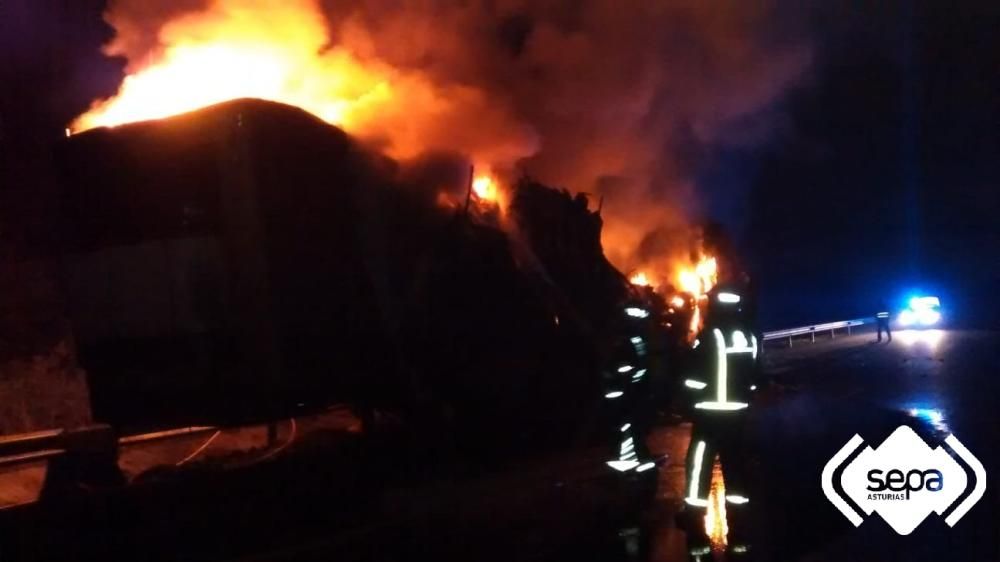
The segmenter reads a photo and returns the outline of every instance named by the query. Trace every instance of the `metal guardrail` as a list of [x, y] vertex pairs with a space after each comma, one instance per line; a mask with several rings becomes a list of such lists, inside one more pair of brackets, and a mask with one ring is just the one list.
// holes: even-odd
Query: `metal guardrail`
[[821, 333], [830, 332], [831, 338], [835, 337], [836, 329], [846, 330], [849, 336], [853, 327], [861, 326], [872, 322], [868, 318], [857, 319], [831, 322], [806, 326], [798, 327], [763, 333], [763, 341], [770, 341], [784, 339], [788, 339], [789, 347], [793, 346], [793, 340], [796, 336], [811, 335], [811, 342], [815, 342], [816, 333]]
[[27, 463], [35, 461], [44, 460], [63, 454], [65, 450], [64, 440], [65, 429], [39, 431], [5, 436], [0, 436], [0, 467], [7, 465]]
[[127, 436], [119, 438], [119, 445], [128, 445], [147, 442], [157, 440], [167, 439], [180, 436], [184, 436], [201, 433], [205, 433], [219, 429], [213, 426], [193, 426], [181, 428], [134, 435]]
[[[147, 442], [194, 435], [210, 431], [219, 431], [213, 427], [187, 427], [121, 437], [111, 426], [104, 424], [96, 424], [77, 428], [48, 430], [12, 435], [0, 436], [0, 471], [15, 470], [22, 466], [37, 463], [46, 463], [45, 477], [35, 501], [42, 501], [47, 497], [57, 497], [78, 486], [116, 484], [120, 473], [118, 452], [121, 448]], [[14, 503], [0, 504], [0, 511], [16, 508], [26, 503]], [[179, 463], [185, 462], [202, 450], [200, 449]]]
[[127, 446], [152, 441], [202, 433], [218, 429], [209, 426], [188, 427], [120, 437], [116, 437], [110, 427], [105, 425], [95, 425], [73, 430], [57, 429], [5, 436], [0, 436], [0, 467], [44, 460], [63, 455], [70, 451], [99, 447]]
[[4, 436], [0, 436], [0, 456], [9, 456], [20, 455], [35, 452], [41, 449], [61, 449], [65, 430], [61, 429], [55, 430], [48, 430]]

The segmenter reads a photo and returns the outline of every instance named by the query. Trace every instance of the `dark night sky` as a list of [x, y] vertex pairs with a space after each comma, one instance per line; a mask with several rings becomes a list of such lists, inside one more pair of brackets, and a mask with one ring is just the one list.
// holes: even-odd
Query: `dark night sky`
[[[704, 158], [699, 176], [706, 212], [734, 228], [762, 294], [765, 327], [868, 314], [879, 298], [900, 299], [915, 287], [940, 293], [955, 316], [996, 325], [1000, 288], [1000, 142], [1000, 4], [992, 2], [926, 3], [820, 3], [804, 12], [805, 26], [813, 48], [813, 61], [803, 78], [774, 109], [774, 139], [753, 149], [722, 148]], [[11, 0], [0, 15], [3, 93], [0, 97], [0, 143], [9, 161], [22, 143], [10, 141], [29, 130], [37, 142], [57, 138], [64, 123], [91, 99], [113, 87], [121, 65], [101, 57], [97, 48], [111, 31], [100, 22], [101, 0]], [[10, 193], [31, 191], [30, 182], [10, 182], [3, 188], [5, 205], [18, 198]], [[38, 59], [60, 61], [57, 68], [35, 65]]]
[[879, 299], [900, 303], [909, 292], [920, 289], [940, 293], [952, 316], [980, 324], [996, 325], [1000, 269], [1000, 134], [1000, 9], [996, 3], [962, 3], [960, 10], [952, 4], [926, 2], [889, 8], [882, 4], [849, 10], [827, 7], [813, 12], [814, 64], [805, 80], [783, 103], [787, 121], [775, 143], [751, 153], [723, 155], [751, 183], [746, 210], [735, 222], [762, 291], [765, 326], [827, 320], [869, 314]]

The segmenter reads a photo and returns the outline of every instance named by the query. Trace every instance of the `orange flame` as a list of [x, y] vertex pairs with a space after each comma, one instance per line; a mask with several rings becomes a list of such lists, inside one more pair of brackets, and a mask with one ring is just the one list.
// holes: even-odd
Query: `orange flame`
[[639, 286], [650, 286], [651, 283], [647, 276], [645, 272], [640, 271], [631, 276], [629, 280], [633, 284]]
[[481, 201], [497, 203], [499, 195], [497, 182], [488, 172], [475, 176], [472, 182], [472, 190], [476, 197]]
[[[121, 34], [105, 50], [110, 54], [129, 58], [127, 74], [114, 97], [94, 102], [88, 111], [69, 124], [72, 134], [100, 126], [112, 127], [128, 123], [169, 117], [234, 99], [254, 98], [296, 106], [356, 136], [376, 141], [391, 158], [407, 159], [432, 150], [463, 152], [475, 161], [507, 167], [538, 148], [534, 132], [481, 89], [458, 82], [436, 82], [432, 74], [417, 68], [396, 68], [375, 56], [374, 39], [362, 26], [343, 21], [334, 30], [321, 8], [321, 0], [207, 0], [204, 8], [174, 17], [159, 28], [155, 42], [160, 48], [150, 52], [131, 52], [128, 39], [129, 20], [117, 21], [113, 2], [108, 17]], [[457, 132], [474, 118], [476, 125]]]
[[726, 511], [726, 495], [721, 463], [716, 459], [713, 466], [708, 504], [704, 520], [706, 533], [711, 542], [712, 549], [717, 551], [725, 548], [728, 543], [728, 525]]
[[266, 0], [217, 0], [205, 11], [177, 18], [161, 28], [159, 39], [165, 47], [158, 60], [125, 78], [118, 93], [110, 99], [98, 102], [70, 125], [74, 132], [100, 126], [113, 126], [136, 121], [167, 117], [233, 99], [251, 97], [298, 106], [333, 124], [349, 127], [360, 124], [397, 95], [392, 70], [373, 64], [364, 64], [343, 48], [324, 49], [329, 39], [324, 19], [312, 0], [294, 0], [281, 4]]
[[718, 281], [718, 267], [716, 258], [707, 256], [702, 256], [696, 264], [689, 268], [683, 268], [678, 274], [678, 285], [681, 291], [689, 293], [696, 296], [700, 296], [708, 293]]
[[510, 202], [510, 196], [500, 178], [488, 165], [475, 167], [471, 183], [471, 198], [481, 212], [486, 213], [481, 217], [489, 217], [488, 220], [505, 220], [507, 208]]
[[701, 330], [703, 325], [703, 308], [707, 300], [707, 293], [714, 287], [718, 280], [718, 265], [715, 257], [703, 255], [693, 266], [681, 269], [678, 275], [678, 285], [681, 291], [696, 296], [691, 317], [688, 334], [689, 342], [693, 340]]

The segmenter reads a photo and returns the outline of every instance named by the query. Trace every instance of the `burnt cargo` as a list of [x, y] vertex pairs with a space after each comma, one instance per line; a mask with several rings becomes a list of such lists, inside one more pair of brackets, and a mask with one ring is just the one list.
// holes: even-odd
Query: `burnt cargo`
[[373, 408], [407, 409], [450, 425], [474, 441], [483, 430], [513, 417], [522, 429], [483, 445], [496, 450], [534, 440], [563, 439], [586, 423], [600, 403], [599, 346], [603, 325], [627, 290], [623, 278], [602, 258], [599, 217], [568, 195], [528, 182], [512, 206], [512, 219], [522, 224], [520, 239], [438, 203], [435, 190], [403, 180], [397, 165], [301, 110], [267, 102], [242, 100], [163, 120], [90, 131], [68, 138], [58, 155], [63, 180], [61, 276], [81, 362], [88, 374], [96, 420], [127, 426], [268, 419], [341, 400]]
[[298, 110], [274, 104], [241, 100], [170, 119], [92, 131], [70, 138], [59, 154], [64, 183], [62, 279], [82, 365], [89, 373], [96, 417], [122, 423], [181, 415], [205, 420], [224, 410], [229, 418], [272, 416], [294, 399], [331, 397], [360, 372], [378, 369], [388, 358], [382, 345], [385, 335], [370, 277], [357, 216], [379, 196], [379, 162], [357, 148], [345, 134]]

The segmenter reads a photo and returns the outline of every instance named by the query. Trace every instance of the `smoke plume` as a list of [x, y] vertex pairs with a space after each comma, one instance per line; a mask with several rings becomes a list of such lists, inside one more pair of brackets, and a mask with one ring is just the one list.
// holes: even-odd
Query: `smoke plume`
[[753, 1], [721, 4], [676, 0], [641, 2], [613, 0], [487, 0], [466, 2], [363, 0], [112, 0], [105, 17], [118, 33], [107, 52], [128, 58], [130, 73], [156, 61], [171, 42], [210, 32], [213, 21], [230, 18], [254, 21], [266, 28], [283, 24], [277, 14], [298, 11], [289, 40], [311, 37], [303, 46], [321, 57], [346, 57], [396, 88], [394, 102], [369, 111], [359, 109], [347, 130], [383, 143], [388, 153], [403, 159], [427, 151], [455, 151], [510, 175], [526, 173], [544, 182], [602, 197], [607, 256], [623, 271], [643, 267], [662, 279], [684, 253], [687, 225], [699, 216], [698, 188], [693, 178], [700, 159], [717, 146], [754, 144], [768, 139], [768, 117], [809, 63], [809, 47], [787, 29], [788, 18], [773, 6]]

